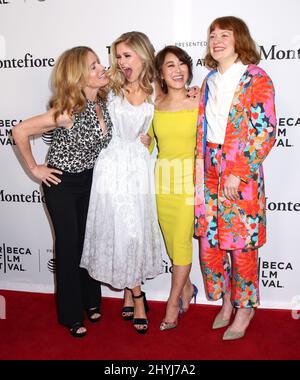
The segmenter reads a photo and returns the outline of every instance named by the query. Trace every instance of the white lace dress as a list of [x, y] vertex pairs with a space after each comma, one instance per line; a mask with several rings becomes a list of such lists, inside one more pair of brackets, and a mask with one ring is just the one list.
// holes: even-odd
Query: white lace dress
[[94, 168], [93, 180], [86, 226], [86, 231], [82, 258], [80, 266], [87, 269], [90, 276], [117, 289], [130, 288], [141, 285], [146, 279], [153, 278], [163, 271], [161, 251], [160, 234], [157, 216], [155, 196], [154, 175], [149, 152], [140, 141], [139, 134], [148, 132], [154, 112], [154, 106], [147, 102], [137, 106], [133, 106], [124, 98], [110, 94], [108, 102], [108, 108], [113, 125], [113, 137], [107, 148], [101, 151]]

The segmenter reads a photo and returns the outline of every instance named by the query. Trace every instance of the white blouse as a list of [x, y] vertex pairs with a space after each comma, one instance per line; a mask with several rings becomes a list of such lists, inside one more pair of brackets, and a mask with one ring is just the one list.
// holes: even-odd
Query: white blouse
[[207, 104], [206, 107], [207, 129], [207, 141], [218, 144], [223, 144], [224, 142], [228, 116], [235, 91], [242, 76], [245, 72], [248, 66], [240, 62], [236, 62], [222, 74], [217, 69], [217, 72], [208, 78], [208, 87], [209, 91]]

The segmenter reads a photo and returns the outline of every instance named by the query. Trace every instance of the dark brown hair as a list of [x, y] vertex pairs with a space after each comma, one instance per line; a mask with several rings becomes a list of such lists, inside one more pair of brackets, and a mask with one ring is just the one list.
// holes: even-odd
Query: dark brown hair
[[238, 55], [238, 59], [245, 65], [252, 64], [258, 64], [260, 61], [260, 55], [258, 51], [255, 43], [251, 36], [248, 28], [246, 24], [242, 19], [232, 16], [226, 16], [215, 19], [211, 24], [208, 31], [208, 37], [207, 50], [205, 58], [205, 63], [207, 67], [211, 68], [215, 68], [218, 66], [218, 62], [214, 60], [210, 53], [209, 42], [209, 36], [217, 27], [221, 29], [234, 31], [233, 32], [235, 43], [235, 51]]
[[173, 45], [169, 45], [164, 48], [160, 51], [158, 53], [156, 56], [155, 61], [155, 65], [157, 73], [157, 78], [159, 82], [161, 88], [164, 93], [168, 93], [168, 89], [166, 84], [164, 80], [161, 78], [162, 74], [162, 67], [164, 63], [166, 55], [170, 53], [174, 54], [179, 60], [188, 66], [188, 70], [189, 74], [187, 84], [190, 84], [193, 78], [192, 65], [192, 61], [191, 57], [187, 54], [187, 52], [182, 49], [178, 47]]

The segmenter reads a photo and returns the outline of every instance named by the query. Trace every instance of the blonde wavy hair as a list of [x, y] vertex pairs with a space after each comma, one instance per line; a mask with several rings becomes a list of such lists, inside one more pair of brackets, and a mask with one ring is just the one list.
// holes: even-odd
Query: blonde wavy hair
[[[87, 60], [87, 54], [90, 52], [96, 55], [98, 62], [99, 60], [95, 52], [91, 48], [84, 46], [79, 46], [70, 49], [61, 54], [54, 67], [51, 78], [51, 86], [53, 94], [49, 102], [49, 107], [54, 109], [54, 120], [56, 122], [59, 115], [66, 111], [70, 114], [82, 112], [86, 106], [86, 102], [87, 100], [84, 91], [90, 71]], [[107, 90], [100, 88], [96, 98], [106, 100]]]
[[148, 37], [142, 32], [133, 31], [122, 34], [117, 40], [116, 38], [111, 47], [111, 66], [108, 73], [111, 82], [110, 85], [111, 89], [118, 95], [123, 95], [124, 85], [125, 87], [128, 81], [118, 65], [117, 58], [116, 59], [117, 53], [116, 51], [117, 45], [123, 42], [130, 46], [140, 58], [143, 63], [143, 69], [139, 78], [139, 83], [141, 88], [149, 97], [153, 92], [152, 82], [153, 83], [155, 76], [155, 55], [154, 57], [155, 50]]
[[217, 68], [218, 64], [214, 59], [210, 53], [209, 42], [209, 36], [217, 27], [221, 29], [234, 31], [233, 32], [235, 43], [235, 51], [238, 55], [238, 59], [245, 65], [252, 64], [258, 64], [260, 61], [260, 54], [258, 51], [256, 44], [252, 38], [249, 30], [247, 25], [242, 19], [232, 16], [226, 16], [215, 19], [211, 24], [208, 30], [208, 34], [207, 47], [206, 55], [204, 59], [206, 67], [214, 69]]

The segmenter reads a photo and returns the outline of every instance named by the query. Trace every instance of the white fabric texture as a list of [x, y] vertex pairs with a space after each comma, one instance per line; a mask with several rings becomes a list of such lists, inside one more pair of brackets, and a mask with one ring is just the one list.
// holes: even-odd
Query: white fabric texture
[[92, 277], [117, 289], [130, 288], [141, 285], [146, 279], [153, 278], [163, 272], [163, 266], [161, 245], [155, 198], [154, 174], [148, 149], [140, 141], [139, 135], [148, 131], [153, 117], [154, 107], [151, 103], [145, 102], [138, 106], [131, 105], [125, 98], [110, 93], [108, 100], [108, 108], [113, 125], [113, 137], [107, 148], [101, 151], [94, 168], [93, 181], [86, 227], [86, 233], [82, 258], [80, 266], [86, 268]]
[[239, 61], [230, 66], [222, 75], [217, 69], [216, 73], [209, 77], [208, 82], [209, 93], [206, 110], [207, 126], [207, 141], [219, 144], [223, 144], [224, 142], [228, 117], [232, 101], [240, 79], [247, 69], [248, 66]]

